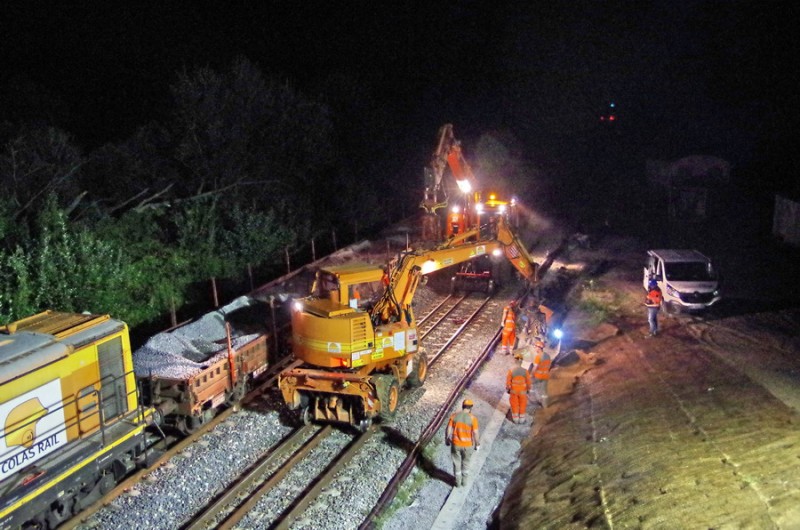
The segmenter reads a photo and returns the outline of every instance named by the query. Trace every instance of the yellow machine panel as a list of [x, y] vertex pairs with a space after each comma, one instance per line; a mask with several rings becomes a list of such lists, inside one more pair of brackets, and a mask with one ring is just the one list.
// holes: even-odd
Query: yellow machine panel
[[0, 528], [54, 528], [79, 511], [98, 499], [120, 479], [146, 460], [146, 440], [144, 429], [152, 411], [140, 409], [132, 362], [128, 330], [125, 324], [108, 316], [47, 311], [0, 327], [0, 478]]
[[57, 313], [48, 311], [0, 329], [0, 425], [3, 429], [3, 444], [0, 459], [4, 464], [0, 480], [21, 466], [30, 464], [73, 440], [89, 436], [98, 430], [101, 424], [110, 424], [137, 408], [136, 382], [133, 375], [128, 330], [125, 324], [105, 316]]
[[[364, 363], [363, 361], [353, 364], [353, 354], [371, 349], [374, 344], [374, 335], [369, 314], [355, 311], [347, 306], [339, 306], [341, 311], [324, 312], [321, 317], [316, 310], [302, 311], [295, 311], [292, 316], [292, 330], [302, 330], [302, 333], [293, 333], [293, 347], [295, 355], [315, 365], [329, 367], [353, 367]], [[327, 317], [326, 314], [335, 316]]]

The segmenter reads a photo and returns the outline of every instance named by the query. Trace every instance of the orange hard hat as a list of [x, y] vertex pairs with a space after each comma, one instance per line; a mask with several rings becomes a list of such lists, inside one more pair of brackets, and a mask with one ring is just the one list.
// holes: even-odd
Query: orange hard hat
[[462, 403], [462, 408], [466, 408], [473, 407], [473, 401], [470, 399], [465, 399]]

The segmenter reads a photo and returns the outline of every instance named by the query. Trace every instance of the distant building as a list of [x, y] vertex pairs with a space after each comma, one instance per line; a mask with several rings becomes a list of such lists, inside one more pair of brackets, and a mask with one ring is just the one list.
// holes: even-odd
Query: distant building
[[646, 175], [649, 184], [668, 199], [669, 215], [670, 219], [681, 223], [703, 221], [707, 216], [709, 190], [729, 182], [731, 166], [727, 161], [716, 157], [703, 155], [693, 155], [673, 161], [648, 160], [646, 164]]

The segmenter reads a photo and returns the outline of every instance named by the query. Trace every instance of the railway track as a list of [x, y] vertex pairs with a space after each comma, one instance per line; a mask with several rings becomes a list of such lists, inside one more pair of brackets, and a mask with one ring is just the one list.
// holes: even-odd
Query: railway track
[[[186, 451], [204, 435], [211, 431], [237, 411], [239, 405], [224, 409], [210, 421], [202, 425], [195, 432], [183, 438], [173, 434], [166, 435], [164, 439], [158, 443], [163, 444], [157, 456], [148, 467], [137, 471], [121, 482], [101, 499], [88, 507], [77, 516], [61, 525], [60, 529], [71, 530], [86, 522], [97, 511], [113, 502], [118, 497], [123, 494], [145, 478], [151, 472], [167, 462], [172, 458]], [[288, 357], [270, 367], [257, 387], [242, 400], [243, 405], [273, 386], [280, 372], [285, 369], [300, 363]]]
[[362, 530], [374, 529], [374, 522], [383, 510], [391, 503], [400, 487], [413, 470], [424, 448], [433, 438], [443, 423], [448, 413], [459, 398], [462, 392], [468, 385], [488, 356], [498, 343], [500, 339], [501, 330], [499, 328], [484, 347], [480, 356], [476, 357], [461, 379], [451, 392], [436, 415], [432, 418], [417, 442], [399, 466], [397, 471], [391, 478], [378, 501], [359, 527]]
[[298, 429], [285, 438], [281, 443], [260, 457], [239, 479], [234, 482], [201, 511], [189, 520], [182, 528], [186, 530], [196, 530], [204, 528], [230, 528], [241, 520], [255, 505], [263, 497], [276, 486], [278, 482], [286, 476], [298, 461], [308, 456], [332, 430], [330, 424], [321, 428], [308, 424]]
[[[198, 530], [210, 528], [228, 529], [237, 526], [285, 529], [303, 518], [308, 507], [318, 500], [340, 472], [358, 456], [365, 445], [384, 443], [381, 439], [384, 434], [380, 425], [372, 425], [362, 434], [350, 429], [340, 429], [330, 425], [311, 425], [300, 427], [289, 435], [279, 444], [264, 454], [237, 479], [181, 528], [185, 530]], [[422, 319], [426, 322], [422, 337], [437, 337], [436, 353], [429, 360], [432, 366], [468, 328], [490, 299], [463, 297], [447, 297]], [[450, 407], [475, 371], [468, 371], [443, 405], [428, 428], [434, 430], [449, 411]], [[423, 448], [430, 438], [424, 438], [416, 443], [416, 447]]]
[[[382, 446], [387, 445], [385, 428], [379, 425], [371, 428], [362, 435], [333, 428], [317, 428], [312, 442], [297, 442], [305, 437], [312, 438], [307, 427], [299, 429], [262, 457], [259, 464], [251, 464], [248, 468], [257, 478], [242, 477], [231, 484], [230, 490], [215, 496], [209, 505], [199, 510], [192, 520], [176, 524], [173, 528], [230, 528], [247, 517], [257, 517], [251, 527], [286, 528], [299, 520], [299, 527], [314, 528], [314, 524], [302, 523], [309, 510], [334, 480], [335, 475], [348, 465], [365, 445]], [[429, 349], [429, 361], [432, 366], [461, 338], [470, 333], [470, 325], [487, 305], [491, 298], [472, 296], [445, 297], [422, 320], [421, 335]], [[175, 445], [154, 465], [159, 466], [171, 457], [183, 451], [230, 416], [235, 410], [229, 409], [189, 437]], [[408, 453], [412, 463], [427, 443], [450, 408], [452, 398], [442, 404], [437, 400], [439, 411], [426, 430]], [[295, 486], [281, 487], [280, 482], [300, 463], [317, 462], [312, 471], [303, 471], [304, 476], [313, 478], [301, 489]], [[243, 404], [274, 388], [276, 375], [289, 366], [291, 360], [287, 359], [278, 364], [271, 365], [269, 373], [260, 386], [243, 400]], [[112, 498], [129, 489], [153, 468], [152, 467], [120, 486], [112, 496], [100, 502], [94, 510], [111, 502]], [[452, 391], [451, 396], [456, 399], [473, 372], [469, 371]], [[295, 496], [284, 504], [275, 503], [275, 496], [288, 499], [290, 494]], [[315, 449], [328, 456], [311, 459], [311, 455]], [[298, 447], [297, 452], [291, 453], [291, 446]], [[381, 486], [376, 483], [375, 492], [381, 491]], [[80, 518], [85, 522], [88, 512]]]
[[424, 316], [417, 320], [418, 329], [422, 334], [426, 330], [435, 327], [436, 324], [449, 313], [458, 302], [453, 305], [452, 300], [459, 300], [452, 295], [448, 295], [438, 302], [433, 309]]
[[491, 301], [492, 297], [480, 298], [466, 295], [459, 297], [448, 297], [431, 313], [431, 318], [425, 321], [424, 325], [419, 326], [421, 338], [424, 342], [428, 357], [429, 364], [434, 362], [449, 349], [453, 342], [459, 338], [464, 330], [468, 327], [487, 305]]

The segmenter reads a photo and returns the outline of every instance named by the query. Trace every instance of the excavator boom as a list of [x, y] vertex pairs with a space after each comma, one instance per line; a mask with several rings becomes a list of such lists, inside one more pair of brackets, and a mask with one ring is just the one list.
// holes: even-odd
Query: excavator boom
[[[463, 206], [455, 210], [458, 226], [476, 224], [470, 216], [470, 205], [480, 199], [477, 182], [470, 166], [463, 154], [460, 143], [454, 136], [452, 124], [445, 124], [440, 128], [438, 138], [437, 147], [432, 156], [431, 161], [425, 172], [426, 181], [424, 197], [420, 205], [425, 211], [423, 230], [423, 240], [439, 240], [439, 220], [436, 216], [437, 210], [448, 207], [448, 198], [447, 189], [444, 183], [445, 170], [448, 166], [460, 192], [464, 195], [465, 200]], [[452, 233], [452, 224], [448, 220], [448, 234]]]

